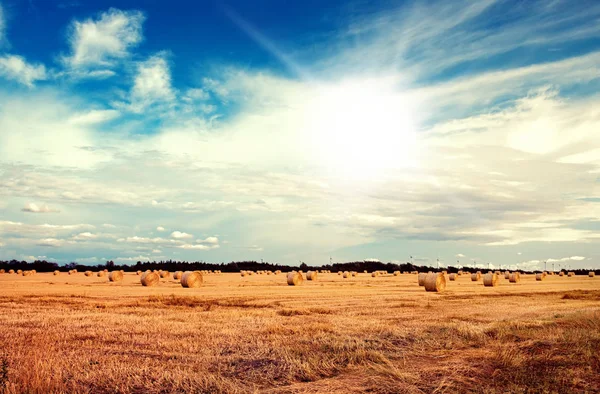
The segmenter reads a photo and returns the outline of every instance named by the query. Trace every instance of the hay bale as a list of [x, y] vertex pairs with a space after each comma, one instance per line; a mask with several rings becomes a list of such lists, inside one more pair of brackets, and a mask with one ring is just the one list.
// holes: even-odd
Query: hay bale
[[104, 271], [99, 271], [97, 274], [98, 277], [104, 277], [106, 274], [106, 272]]
[[483, 283], [485, 287], [492, 287], [497, 286], [499, 276], [494, 273], [487, 273], [487, 274], [483, 276]]
[[479, 281], [481, 278], [481, 274], [479, 271], [476, 273], [472, 273], [471, 276], [471, 280], [474, 281]]
[[87, 277], [93, 276], [92, 275], [92, 271], [85, 271], [84, 275]]
[[574, 272], [568, 272], [568, 277], [572, 277], [575, 276]]
[[194, 288], [201, 287], [203, 283], [203, 274], [199, 271], [187, 271], [182, 274], [180, 282], [183, 288]]
[[148, 270], [141, 275], [140, 281], [143, 286], [148, 286], [148, 287], [157, 285], [160, 281], [160, 277], [158, 273], [156, 272], [150, 271]]
[[458, 275], [459, 274], [453, 273], [452, 272], [449, 276], [449, 280], [451, 281], [455, 281], [457, 279]]
[[176, 271], [173, 275], [173, 279], [176, 280], [181, 280], [181, 278], [183, 274], [183, 272], [181, 271]]
[[140, 271], [139, 269], [137, 272], [136, 270], [136, 275], [140, 276], [142, 273], [141, 269]]
[[510, 276], [510, 272], [509, 271], [505, 271], [504, 276], [506, 280], [509, 280]]
[[420, 286], [424, 286], [426, 277], [428, 275], [425, 273], [419, 273], [418, 276], [418, 285]]
[[293, 286], [301, 285], [302, 284], [304, 279], [301, 273], [293, 271], [287, 274], [287, 281], [288, 285]]
[[317, 279], [317, 271], [308, 271], [306, 277], [307, 275], [307, 280], [312, 281]]
[[430, 292], [441, 292], [445, 290], [446, 286], [446, 281], [445, 276], [441, 273], [427, 273], [424, 282], [425, 291]]
[[564, 272], [562, 270], [560, 273], [559, 271], [559, 276], [562, 277], [564, 276]]
[[545, 275], [542, 273], [537, 273], [536, 276], [536, 281], [541, 281], [544, 279]]
[[170, 278], [170, 274], [171, 275], [169, 271], [163, 271], [160, 273], [160, 277], [164, 279], [166, 279]]
[[124, 276], [123, 272], [121, 271], [111, 271], [109, 275], [109, 281], [111, 282], [115, 282], [122, 281]]
[[60, 274], [60, 271], [59, 270], [55, 270], [53, 273], [54, 276], [56, 276]]
[[0, 269], [0, 274], [5, 274], [5, 270], [4, 269]]
[[339, 275], [343, 275], [343, 272], [342, 271], [338, 271], [337, 274]]
[[370, 275], [373, 277], [377, 277], [379, 274], [379, 272], [377, 271], [374, 272]]
[[518, 272], [513, 272], [515, 273], [511, 273], [509, 277], [509, 282], [512, 283], [518, 283], [520, 280], [520, 273]]
[[596, 272], [592, 271], [590, 272], [589, 272], [588, 276], [591, 277], [595, 277], [595, 273]]
[[343, 278], [348, 278], [352, 275], [347, 271], [343, 273]]
[[393, 275], [395, 276], [399, 276], [400, 275], [400, 271], [394, 271]]
[[16, 272], [12, 269], [10, 269], [8, 273], [10, 274], [14, 274]]

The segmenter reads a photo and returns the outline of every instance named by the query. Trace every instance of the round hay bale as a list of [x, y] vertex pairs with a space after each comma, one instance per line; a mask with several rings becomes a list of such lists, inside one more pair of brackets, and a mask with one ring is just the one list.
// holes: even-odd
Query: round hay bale
[[187, 271], [182, 274], [180, 282], [183, 288], [196, 288], [202, 286], [203, 282], [203, 274], [199, 271]]
[[308, 280], [312, 281], [317, 279], [317, 271], [308, 271], [306, 277], [307, 275], [307, 280]]
[[474, 281], [479, 281], [481, 278], [481, 273], [479, 272], [475, 273], [472, 273], [471, 276], [471, 280]]
[[344, 273], [342, 271], [338, 271], [337, 273], [338, 275], [342, 275]]
[[10, 269], [9, 272], [9, 274], [13, 274], [16, 272], [12, 269]]
[[136, 270], [136, 275], [140, 276], [142, 273], [141, 269], [140, 271], [139, 269], [137, 272]]
[[562, 277], [564, 276], [564, 272], [562, 270], [560, 273], [559, 271], [559, 276]]
[[109, 275], [109, 281], [111, 282], [115, 282], [122, 281], [124, 276], [123, 272], [121, 271], [111, 271]]
[[0, 274], [4, 274], [5, 272], [5, 270], [4, 269], [0, 269]]
[[347, 271], [343, 273], [343, 278], [348, 278], [352, 275]]
[[372, 277], [376, 277], [380, 274], [376, 271], [372, 273], [371, 275]]
[[483, 276], [483, 283], [485, 287], [492, 287], [497, 286], [499, 276], [493, 273], [489, 273]]
[[509, 282], [512, 283], [518, 283], [520, 280], [520, 273], [518, 272], [513, 272], [515, 273], [511, 273], [509, 277]]
[[427, 274], [425, 273], [419, 273], [418, 276], [418, 284], [419, 286], [423, 286], [425, 285], [425, 281]]
[[18, 269], [16, 273], [18, 275], [22, 275], [23, 271], [23, 270]]
[[176, 280], [180, 280], [183, 274], [183, 272], [181, 271], [176, 271], [173, 275], [173, 279]]
[[393, 275], [395, 276], [399, 276], [400, 275], [400, 271], [394, 271]]
[[454, 273], [451, 273], [449, 276], [449, 280], [451, 281], [455, 281], [457, 278], [458, 274]]
[[572, 277], [575, 276], [574, 272], [568, 272], [568, 277]]
[[106, 274], [106, 272], [104, 271], [99, 271], [97, 274], [98, 277], [104, 277]]
[[355, 277], [359, 274], [355, 271], [351, 271], [350, 273], [352, 277]]
[[141, 276], [140, 281], [143, 286], [148, 286], [148, 287], [157, 285], [160, 281], [160, 277], [158, 273], [150, 271], [145, 271]]
[[595, 277], [595, 273], [596, 272], [592, 271], [590, 272], [589, 272], [588, 276], [591, 277]]
[[53, 272], [54, 277], [55, 276], [56, 276], [60, 274], [60, 271], [56, 270]]
[[544, 278], [545, 277], [543, 273], [537, 273], [535, 279], [536, 277], [536, 281], [542, 281]]
[[304, 279], [301, 273], [299, 272], [291, 272], [287, 274], [287, 281], [288, 285], [292, 286], [296, 286], [302, 284]]
[[92, 271], [85, 271], [84, 275], [87, 277], [93, 276], [92, 275]]
[[446, 286], [446, 281], [445, 276], [441, 273], [427, 273], [424, 282], [425, 291], [430, 292], [441, 292], [445, 290]]
[[247, 275], [245, 271], [241, 271], [240, 273], [241, 277], [245, 277]]
[[170, 274], [171, 275], [169, 271], [163, 271], [160, 273], [160, 277], [164, 279], [166, 279], [170, 278]]
[[508, 280], [509, 280], [510, 276], [510, 272], [509, 271], [505, 271], [504, 276], [505, 279]]

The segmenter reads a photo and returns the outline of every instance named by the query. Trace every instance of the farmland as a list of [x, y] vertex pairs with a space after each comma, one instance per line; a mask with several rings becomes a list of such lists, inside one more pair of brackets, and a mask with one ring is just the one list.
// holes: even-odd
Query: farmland
[[348, 279], [336, 274], [320, 274], [315, 281], [306, 281], [300, 286], [287, 286], [285, 274], [242, 276], [231, 273], [205, 275], [202, 287], [185, 289], [172, 276], [153, 287], [142, 287], [138, 274], [126, 272], [122, 281], [113, 283], [106, 277], [62, 273], [21, 276], [0, 273], [0, 393], [101, 392], [136, 393], [202, 392], [213, 393], [344, 393], [361, 392], [386, 393], [475, 392], [482, 393], [527, 392], [600, 392], [600, 277], [580, 276], [549, 276], [537, 282], [534, 275], [522, 275], [520, 283], [510, 283], [501, 276], [497, 287], [485, 287], [465, 274], [448, 283], [444, 293], [429, 293], [417, 285], [417, 275], [410, 274], [373, 276], [362, 273]]

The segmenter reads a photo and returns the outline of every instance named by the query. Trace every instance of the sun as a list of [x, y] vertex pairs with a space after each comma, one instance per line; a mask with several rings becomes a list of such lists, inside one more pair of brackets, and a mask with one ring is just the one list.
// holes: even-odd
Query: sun
[[365, 81], [344, 83], [318, 89], [316, 95], [311, 101], [306, 118], [312, 146], [321, 166], [331, 175], [346, 179], [378, 179], [391, 171], [418, 166], [417, 155], [416, 108], [406, 97], [381, 83]]

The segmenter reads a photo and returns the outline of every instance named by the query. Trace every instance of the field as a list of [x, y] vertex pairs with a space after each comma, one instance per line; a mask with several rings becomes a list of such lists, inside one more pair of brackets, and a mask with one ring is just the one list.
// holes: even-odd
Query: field
[[540, 283], [530, 274], [514, 285], [501, 278], [499, 286], [490, 289], [464, 275], [439, 294], [425, 292], [412, 274], [374, 278], [364, 273], [347, 280], [335, 274], [320, 274], [318, 281], [306, 281], [300, 286], [287, 286], [284, 275], [255, 275], [243, 278], [238, 274], [205, 275], [203, 288], [185, 289], [172, 279], [162, 281], [157, 287], [142, 287], [136, 273], [126, 273], [122, 283], [109, 283], [107, 278], [86, 277], [81, 273], [69, 276], [64, 272], [57, 276], [45, 272], [25, 277], [0, 273], [0, 392], [7, 393], [165, 393], [176, 392], [217, 393], [468, 393], [545, 393], [600, 392], [600, 278], [550, 276]]

